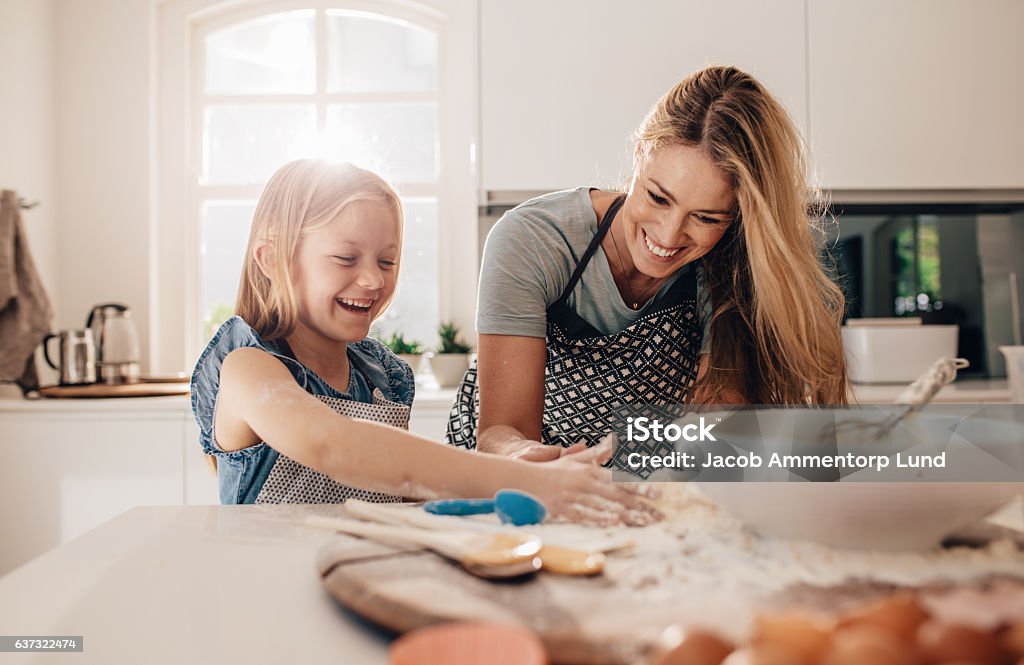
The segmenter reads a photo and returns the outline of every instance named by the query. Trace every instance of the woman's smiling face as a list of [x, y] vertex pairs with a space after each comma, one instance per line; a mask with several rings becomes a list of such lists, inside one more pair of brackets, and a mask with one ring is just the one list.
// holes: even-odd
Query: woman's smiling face
[[707, 254], [719, 241], [736, 214], [736, 198], [731, 180], [723, 170], [715, 165], [702, 148], [673, 144], [655, 149], [634, 175], [622, 212], [622, 229], [633, 263], [641, 273], [654, 278], [668, 277], [685, 265]]

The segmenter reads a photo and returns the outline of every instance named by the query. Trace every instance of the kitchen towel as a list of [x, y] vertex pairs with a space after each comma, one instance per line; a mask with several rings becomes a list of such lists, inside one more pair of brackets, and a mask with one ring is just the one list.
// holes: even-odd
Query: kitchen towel
[[0, 200], [0, 382], [15, 382], [26, 392], [38, 388], [38, 380], [34, 360], [34, 351], [51, 328], [52, 308], [31, 256], [22, 226], [18, 197], [14, 191], [3, 190]]

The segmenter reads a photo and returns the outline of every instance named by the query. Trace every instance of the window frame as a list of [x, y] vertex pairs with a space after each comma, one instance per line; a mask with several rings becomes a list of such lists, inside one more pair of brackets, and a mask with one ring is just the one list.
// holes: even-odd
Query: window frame
[[[473, 330], [478, 266], [477, 222], [479, 170], [476, 159], [478, 140], [478, 3], [459, 0], [266, 0], [169, 0], [161, 5], [157, 14], [158, 50], [157, 122], [154, 131], [157, 148], [156, 205], [151, 224], [151, 313], [150, 366], [152, 372], [166, 372], [192, 366], [202, 348], [200, 201], [222, 198], [258, 198], [262, 185], [199, 186], [202, 147], [203, 105], [196, 100], [220, 98], [205, 94], [201, 41], [208, 32], [263, 15], [301, 9], [316, 9], [318, 62], [326, 61], [326, 11], [332, 9], [363, 12], [402, 20], [430, 29], [438, 34], [438, 88], [436, 92], [368, 93], [326, 93], [324, 67], [318, 67], [316, 93], [309, 95], [245, 95], [239, 97], [248, 100], [315, 99], [319, 110], [329, 103], [427, 98], [438, 103], [438, 175], [436, 184], [401, 184], [398, 192], [404, 197], [436, 197], [438, 202], [439, 313], [441, 320], [453, 320], [464, 330]], [[318, 126], [323, 122], [323, 113], [318, 110]]]

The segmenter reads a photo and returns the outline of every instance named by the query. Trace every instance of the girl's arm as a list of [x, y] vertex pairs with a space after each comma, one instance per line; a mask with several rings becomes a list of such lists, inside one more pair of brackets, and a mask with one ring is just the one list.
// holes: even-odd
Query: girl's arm
[[557, 459], [563, 451], [557, 446], [547, 446], [540, 443], [544, 403], [546, 347], [546, 339], [533, 337], [481, 334], [478, 341], [478, 379], [480, 394], [480, 415], [478, 425], [477, 450], [534, 461]]
[[280, 361], [260, 349], [243, 348], [232, 351], [223, 362], [214, 429], [217, 442], [223, 450], [237, 450], [264, 440], [281, 453], [330, 477], [340, 483], [412, 498], [489, 497], [502, 488], [517, 488], [535, 495], [544, 502], [553, 514], [589, 522], [650, 521], [657, 513], [635, 495], [611, 484], [610, 471], [594, 464], [579, 464], [581, 455], [588, 455], [586, 461], [599, 462], [611, 455], [611, 444], [572, 456], [577, 460], [541, 465], [490, 455], [479, 455], [439, 443], [384, 424], [341, 416], [303, 390]]

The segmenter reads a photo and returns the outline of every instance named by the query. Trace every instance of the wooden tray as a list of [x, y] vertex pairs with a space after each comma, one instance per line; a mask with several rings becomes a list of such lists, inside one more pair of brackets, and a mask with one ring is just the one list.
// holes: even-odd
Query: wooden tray
[[159, 383], [147, 382], [143, 383], [116, 385], [96, 384], [74, 386], [52, 386], [40, 388], [39, 392], [42, 396], [50, 398], [105, 398], [183, 395], [189, 393], [190, 389], [189, 383]]

